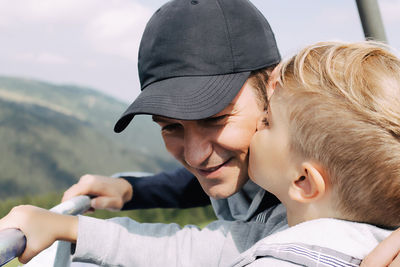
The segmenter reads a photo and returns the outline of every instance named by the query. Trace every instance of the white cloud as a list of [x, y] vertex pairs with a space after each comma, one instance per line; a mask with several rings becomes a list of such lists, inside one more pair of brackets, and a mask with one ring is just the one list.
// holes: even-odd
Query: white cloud
[[49, 36], [52, 35], [53, 40], [61, 40], [64, 32], [71, 33], [77, 42], [87, 42], [93, 51], [121, 57], [136, 61], [138, 47], [143, 30], [153, 11], [137, 1], [127, 0], [20, 0], [16, 1], [12, 0], [0, 0], [0, 10], [8, 10], [0, 15], [0, 27], [7, 31], [30, 28], [30, 33], [37, 31], [38, 36], [45, 35]]
[[36, 58], [37, 62], [41, 63], [52, 64], [63, 64], [68, 63], [69, 60], [66, 58], [62, 56], [54, 54], [48, 53], [40, 53], [42, 54], [38, 54]]
[[386, 22], [390, 24], [397, 24], [397, 26], [400, 26], [400, 25], [398, 25], [400, 22], [400, 1], [396, 0], [381, 0], [383, 1], [379, 1], [379, 5], [383, 19]]
[[[61, 83], [70, 82], [92, 86], [124, 99], [132, 99], [139, 91], [139, 83], [136, 72], [137, 55], [140, 39], [145, 26], [152, 13], [168, 0], [0, 0], [0, 40], [1, 48], [0, 74], [24, 75]], [[283, 0], [279, 1], [252, 0], [268, 18], [276, 34], [282, 53], [284, 54], [311, 42], [336, 38], [344, 40], [358, 40], [363, 38], [362, 30], [355, 2], [351, 0], [321, 1], [308, 0], [302, 1]], [[400, 39], [398, 33], [400, 17], [400, 0], [378, 0], [390, 43], [399, 49]]]
[[153, 12], [139, 4], [132, 2], [125, 2], [119, 6], [105, 10], [97, 15], [89, 24], [86, 29], [86, 33], [93, 47], [104, 53], [115, 55], [130, 59], [136, 62], [140, 39], [146, 24]]
[[157, 7], [144, 0], [0, 0], [0, 8], [1, 12], [0, 21], [0, 41], [2, 48], [0, 52], [0, 74], [29, 76], [59, 83], [71, 82], [91, 86], [110, 93], [121, 98], [137, 94], [139, 83], [136, 73], [137, 54], [140, 39], [146, 23]]
[[71, 22], [78, 23], [86, 18], [87, 11], [96, 6], [96, 0], [86, 0], [82, 1], [76, 0], [21, 0], [17, 1], [11, 0], [0, 0], [0, 10], [3, 10], [2, 15], [0, 18], [0, 24], [5, 25], [10, 22], [16, 23], [27, 22], [33, 23], [44, 22], [50, 22], [54, 23], [61, 22]]
[[[21, 34], [21, 29], [27, 31], [26, 36], [32, 35], [31, 41], [38, 44], [37, 49], [46, 49], [46, 38], [53, 47], [56, 41], [66, 39], [64, 34], [69, 34], [74, 39], [72, 43], [79, 43], [80, 49], [89, 48], [91, 52], [95, 52], [114, 56], [118, 56], [132, 61], [136, 61], [140, 39], [145, 26], [153, 11], [149, 8], [137, 2], [130, 0], [23, 0], [16, 1], [11, 0], [0, 0], [0, 10], [8, 10], [0, 15], [0, 27], [4, 33], [8, 31], [12, 35]], [[34, 51], [37, 53], [44, 53], [48, 51]], [[40, 41], [44, 44], [40, 46]], [[6, 43], [11, 41], [4, 40]], [[69, 52], [65, 50], [63, 52]]]
[[46, 52], [37, 54], [33, 53], [25, 53], [16, 55], [15, 59], [19, 61], [32, 62], [44, 64], [54, 64], [59, 65], [68, 63], [69, 61], [68, 59], [64, 57], [59, 55]]
[[354, 23], [356, 17], [357, 21], [358, 19], [358, 15], [357, 10], [355, 5], [354, 4], [354, 8], [349, 8], [349, 6], [341, 6], [337, 5], [339, 6], [330, 6], [320, 11], [319, 15], [317, 20], [322, 22], [327, 25], [331, 25], [333, 27], [338, 27], [348, 25]]

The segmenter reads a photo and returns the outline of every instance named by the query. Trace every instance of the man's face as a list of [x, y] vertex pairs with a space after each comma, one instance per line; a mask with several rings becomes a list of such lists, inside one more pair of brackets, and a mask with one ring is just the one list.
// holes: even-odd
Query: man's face
[[262, 114], [262, 108], [256, 97], [255, 90], [247, 81], [234, 100], [223, 110], [214, 116], [201, 120], [180, 120], [157, 116], [153, 116], [153, 120], [161, 126], [162, 130], [162, 134], [167, 150], [182, 164], [191, 172], [196, 176], [205, 192], [210, 196], [217, 199], [226, 198], [237, 192], [244, 184], [248, 179], [247, 169], [248, 165], [248, 150], [251, 139], [256, 130], [257, 121]]

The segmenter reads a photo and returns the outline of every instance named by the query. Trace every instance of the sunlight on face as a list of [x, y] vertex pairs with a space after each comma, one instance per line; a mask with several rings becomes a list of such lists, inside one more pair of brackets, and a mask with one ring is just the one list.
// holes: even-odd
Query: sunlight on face
[[162, 134], [167, 150], [181, 163], [191, 172], [197, 177], [202, 187], [209, 196], [217, 199], [229, 197], [240, 189], [248, 179], [247, 169], [248, 165], [248, 150], [251, 139], [256, 130], [256, 124], [262, 113], [262, 109], [256, 97], [255, 90], [247, 81], [232, 103], [219, 113], [207, 119], [192, 121], [179, 120], [157, 116], [153, 116], [153, 120], [161, 126], [162, 130]]
[[271, 96], [267, 112], [259, 123], [257, 131], [254, 135], [250, 145], [249, 162], [249, 176], [253, 181], [268, 191], [274, 194], [280, 199], [288, 192], [284, 192], [285, 188], [288, 188], [289, 178], [294, 174], [294, 162], [290, 152], [289, 143], [289, 129], [288, 120], [283, 101], [277, 101], [277, 97]]

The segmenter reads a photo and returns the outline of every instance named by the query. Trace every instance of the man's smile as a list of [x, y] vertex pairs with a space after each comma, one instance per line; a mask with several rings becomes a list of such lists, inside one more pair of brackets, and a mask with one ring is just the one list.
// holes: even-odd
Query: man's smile
[[211, 167], [203, 168], [196, 168], [197, 172], [201, 175], [206, 177], [216, 173], [217, 172], [223, 167], [227, 165], [231, 160], [233, 158], [230, 158], [223, 163], [219, 165]]

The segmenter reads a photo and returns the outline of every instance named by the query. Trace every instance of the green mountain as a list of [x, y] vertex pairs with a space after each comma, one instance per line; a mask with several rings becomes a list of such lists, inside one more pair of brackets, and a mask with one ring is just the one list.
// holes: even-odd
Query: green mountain
[[150, 116], [137, 116], [128, 128], [122, 134], [114, 134], [113, 127], [115, 122], [126, 108], [128, 104], [120, 101], [91, 89], [68, 85], [56, 85], [35, 80], [0, 76], [0, 200], [7, 197], [28, 194], [39, 194], [54, 191], [62, 191], [75, 182], [82, 175], [88, 173], [107, 175], [122, 171], [138, 171], [155, 172], [176, 167], [176, 162], [168, 155], [161, 140], [159, 127], [152, 122]]

